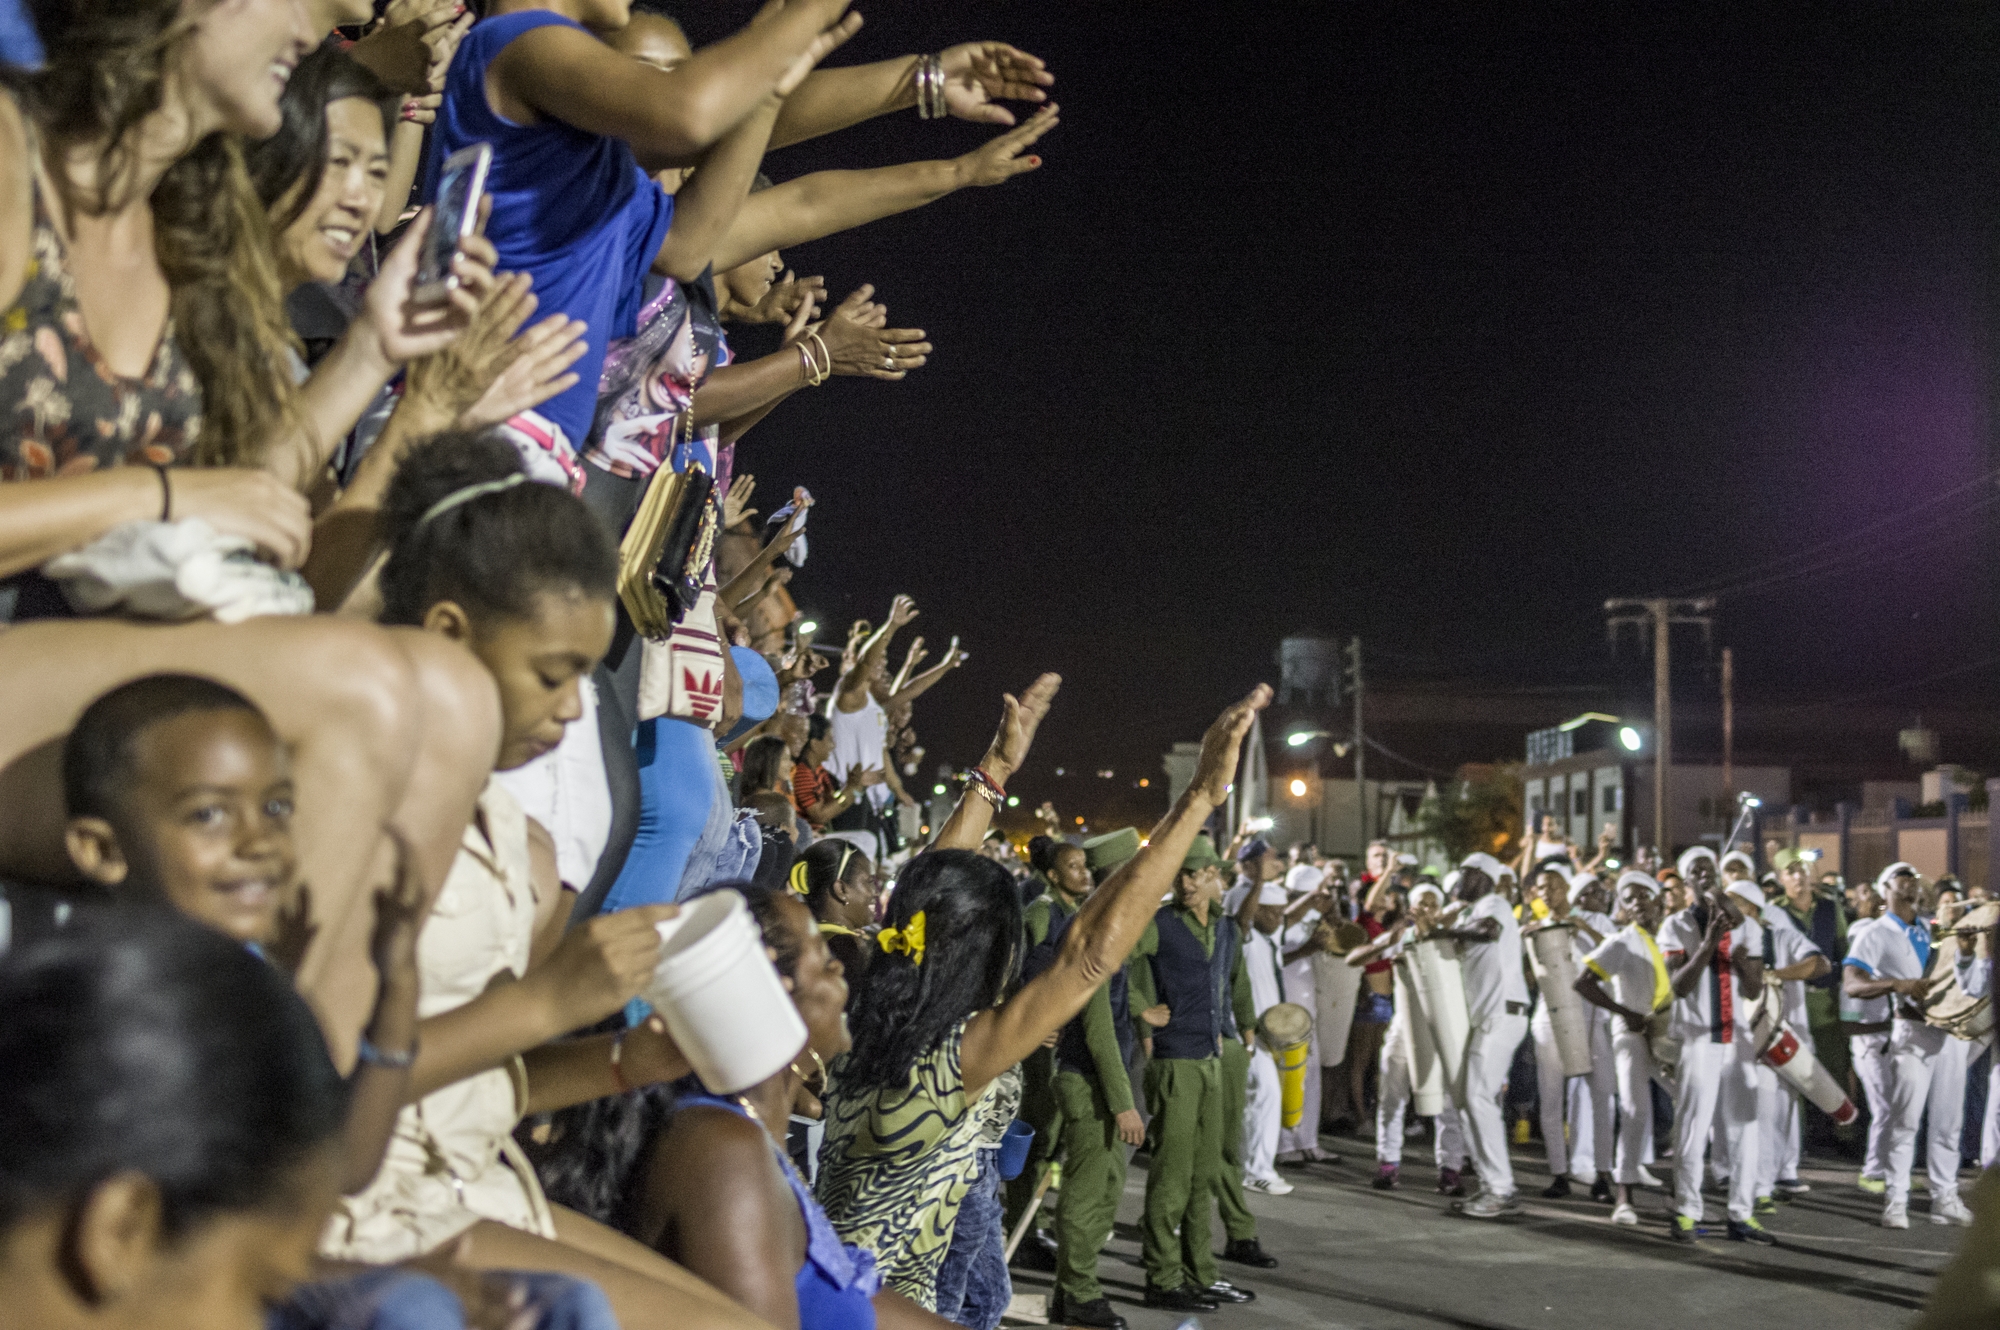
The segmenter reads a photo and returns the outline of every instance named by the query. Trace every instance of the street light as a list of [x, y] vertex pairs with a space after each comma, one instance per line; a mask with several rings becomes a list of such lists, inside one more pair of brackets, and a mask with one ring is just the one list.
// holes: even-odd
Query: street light
[[816, 632], [819, 625], [814, 621], [809, 619], [802, 622], [798, 625], [798, 634], [802, 636], [812, 634]]
[[1300, 747], [1314, 739], [1332, 737], [1331, 732], [1323, 730], [1311, 730], [1292, 733], [1286, 738], [1287, 745], [1291, 747]]
[[1638, 752], [1643, 745], [1643, 738], [1638, 729], [1629, 725], [1620, 728], [1618, 735], [1619, 742], [1627, 751]]
[[1307, 794], [1308, 788], [1307, 783], [1302, 779], [1294, 778], [1289, 785], [1290, 793], [1295, 797], [1303, 797]]

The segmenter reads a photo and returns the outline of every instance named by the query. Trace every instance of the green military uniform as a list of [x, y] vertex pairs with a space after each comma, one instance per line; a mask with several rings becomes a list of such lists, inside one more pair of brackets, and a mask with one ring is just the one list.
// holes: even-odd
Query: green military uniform
[[[1793, 905], [1781, 890], [1772, 901], [1785, 911], [1802, 933], [1823, 949], [1833, 969], [1827, 978], [1807, 984], [1805, 994], [1808, 1023], [1817, 1056], [1841, 1085], [1847, 1085], [1851, 1068], [1849, 1042], [1840, 1029], [1839, 988], [1849, 924], [1844, 904], [1837, 893], [1830, 899], [1816, 899], [1812, 911], [1799, 912]], [[1774, 854], [1774, 866], [1781, 872], [1797, 861], [1798, 853], [1788, 847]], [[1826, 950], [1826, 928], [1815, 929], [1815, 923], [1830, 923], [1835, 949]]]
[[[1219, 1014], [1225, 986], [1216, 972], [1218, 931], [1235, 925], [1224, 921], [1219, 903], [1210, 905], [1205, 920], [1178, 904], [1161, 910], [1136, 946], [1131, 959], [1130, 1000], [1135, 1013], [1165, 1002], [1171, 1011], [1168, 1025], [1152, 1033], [1155, 1047], [1145, 1075], [1145, 1094], [1150, 1111], [1148, 1168], [1142, 1243], [1148, 1283], [1153, 1289], [1208, 1288], [1220, 1279], [1210, 1239], [1210, 1198], [1221, 1170], [1224, 1104], [1220, 1050], [1226, 1025]], [[1209, 838], [1199, 837], [1181, 871], [1195, 872], [1219, 862]]]
[[[1004, 1227], [1010, 1235], [1031, 1203], [1043, 1173], [1055, 1154], [1062, 1132], [1062, 1116], [1054, 1093], [1055, 1050], [1042, 1047], [1022, 1061], [1023, 1085], [1020, 1115], [1036, 1132], [1024, 1169], [1006, 1187]], [[1074, 914], [1076, 909], [1051, 885], [1046, 893], [1028, 904], [1023, 915], [1028, 948], [1045, 942], [1053, 922]]]
[[[1102, 1298], [1096, 1262], [1111, 1234], [1126, 1177], [1127, 1153], [1117, 1131], [1116, 1117], [1134, 1107], [1113, 1000], [1116, 975], [1094, 992], [1081, 1015], [1065, 1027], [1058, 1044], [1053, 1090], [1062, 1125], [1063, 1179], [1057, 1217], [1057, 1296], [1068, 1306]], [[1128, 830], [1085, 842], [1088, 866], [1100, 881], [1115, 867], [1135, 856], [1141, 846], [1137, 832]]]
[[1253, 1241], [1257, 1236], [1256, 1220], [1246, 1206], [1242, 1191], [1244, 1130], [1251, 1052], [1242, 1039], [1256, 1029], [1256, 1013], [1246, 966], [1239, 943], [1231, 974], [1230, 1006], [1238, 1037], [1223, 1039], [1220, 1066], [1222, 1105], [1221, 1167], [1215, 1173], [1214, 1192], [1228, 1242]]

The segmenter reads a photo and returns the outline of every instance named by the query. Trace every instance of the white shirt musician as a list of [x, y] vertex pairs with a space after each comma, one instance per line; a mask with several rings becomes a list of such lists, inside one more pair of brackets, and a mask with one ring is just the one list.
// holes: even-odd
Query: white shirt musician
[[1514, 882], [1514, 872], [1489, 854], [1475, 853], [1463, 861], [1456, 895], [1472, 907], [1459, 927], [1437, 931], [1464, 944], [1462, 971], [1471, 1032], [1466, 1054], [1460, 1110], [1471, 1153], [1481, 1182], [1481, 1193], [1462, 1204], [1461, 1213], [1474, 1218], [1490, 1218], [1519, 1212], [1500, 1099], [1515, 1051], [1527, 1032], [1529, 1008], [1518, 922], [1500, 884]]
[[1612, 1216], [1614, 1224], [1637, 1225], [1639, 1215], [1631, 1203], [1631, 1187], [1656, 1181], [1644, 1168], [1653, 1156], [1653, 1117], [1650, 1084], [1654, 1070], [1648, 1035], [1651, 1016], [1673, 1004], [1673, 986], [1665, 958], [1655, 935], [1663, 920], [1664, 902], [1658, 880], [1638, 870], [1628, 870], [1619, 878], [1617, 894], [1621, 918], [1629, 922], [1590, 953], [1577, 983], [1578, 994], [1606, 1014], [1609, 1023], [1619, 1122], [1613, 1171], [1616, 1200]]

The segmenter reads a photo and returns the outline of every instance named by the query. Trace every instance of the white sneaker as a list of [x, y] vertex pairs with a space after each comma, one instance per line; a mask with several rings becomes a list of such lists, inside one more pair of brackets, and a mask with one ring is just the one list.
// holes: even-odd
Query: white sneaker
[[1930, 1206], [1930, 1219], [1933, 1224], [1944, 1225], [1971, 1226], [1973, 1215], [1956, 1193], [1938, 1193], [1933, 1196]]
[[1637, 1167], [1638, 1184], [1651, 1188], [1660, 1188], [1664, 1186], [1660, 1179], [1644, 1167]]
[[1639, 1217], [1635, 1208], [1630, 1203], [1620, 1203], [1615, 1206], [1611, 1216], [1611, 1222], [1619, 1225], [1634, 1226], [1639, 1223]]
[[1245, 1186], [1268, 1195], [1277, 1196], [1287, 1195], [1296, 1190], [1294, 1186], [1281, 1178], [1269, 1179], [1246, 1179]]
[[1513, 1194], [1502, 1196], [1483, 1189], [1478, 1195], [1464, 1203], [1459, 1212], [1468, 1217], [1485, 1219], [1522, 1213], [1522, 1206]]
[[1880, 1219], [1881, 1226], [1894, 1229], [1908, 1229], [1909, 1223], [1906, 1204], [1897, 1202], [1889, 1202], [1885, 1206]]

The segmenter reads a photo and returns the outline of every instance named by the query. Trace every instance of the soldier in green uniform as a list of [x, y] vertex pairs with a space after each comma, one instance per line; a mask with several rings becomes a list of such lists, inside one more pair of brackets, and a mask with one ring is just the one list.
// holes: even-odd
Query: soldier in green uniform
[[[1057, 1216], [1057, 1275], [1050, 1311], [1051, 1324], [1125, 1330], [1125, 1323], [1104, 1297], [1096, 1272], [1098, 1259], [1111, 1234], [1126, 1175], [1127, 1147], [1144, 1143], [1144, 1125], [1136, 1110], [1126, 1068], [1130, 1030], [1123, 968], [1097, 989], [1081, 1015], [1061, 1030], [1056, 1049], [1055, 1099], [1062, 1121], [1063, 1178]], [[1083, 847], [1091, 877], [1100, 884], [1141, 849], [1139, 832], [1129, 829], [1088, 840]], [[1066, 919], [1052, 925], [1044, 946], [1059, 945]]]
[[1234, 1043], [1232, 990], [1241, 985], [1246, 1011], [1249, 1004], [1248, 985], [1235, 939], [1235, 922], [1221, 913], [1221, 860], [1208, 836], [1197, 837], [1175, 881], [1175, 903], [1160, 910], [1131, 955], [1130, 1002], [1135, 1009], [1166, 1008], [1166, 1022], [1150, 1035], [1145, 1090], [1151, 1116], [1143, 1243], [1147, 1305], [1179, 1311], [1210, 1311], [1220, 1304], [1250, 1302], [1256, 1295], [1220, 1279], [1210, 1241], [1210, 1198], [1222, 1167], [1223, 1104], [1221, 1052], [1227, 1028]]
[[[1054, 1093], [1055, 1051], [1044, 1047], [1022, 1062], [1023, 1092], [1019, 1115], [1036, 1130], [1024, 1170], [1006, 1187], [1005, 1228], [1011, 1234], [1028, 1208], [1062, 1137], [1062, 1119]], [[1083, 846], [1039, 839], [1031, 848], [1035, 868], [1049, 888], [1024, 909], [1026, 948], [1031, 951], [1046, 941], [1053, 925], [1072, 917], [1094, 887]], [[1056, 1269], [1054, 1241], [1039, 1223], [1017, 1248], [1014, 1263], [1028, 1269], [1052, 1272]]]

